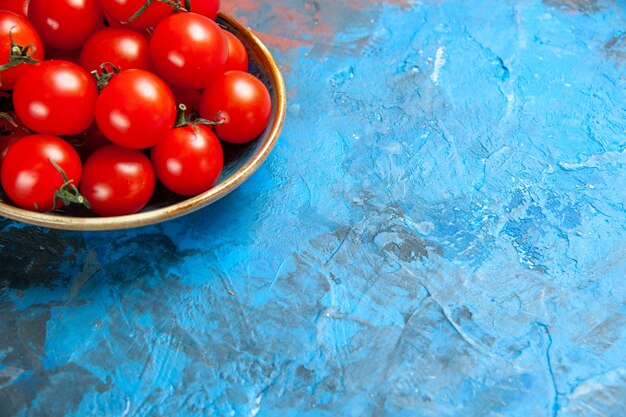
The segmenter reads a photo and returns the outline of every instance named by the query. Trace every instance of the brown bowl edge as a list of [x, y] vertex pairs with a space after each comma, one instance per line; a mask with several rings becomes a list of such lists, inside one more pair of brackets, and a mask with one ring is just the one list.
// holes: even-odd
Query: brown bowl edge
[[267, 48], [250, 29], [228, 14], [220, 12], [219, 18], [227, 23], [231, 29], [245, 36], [251, 47], [259, 51], [259, 65], [267, 69], [277, 97], [272, 104], [272, 118], [270, 124], [263, 134], [266, 140], [253, 154], [248, 162], [225, 180], [206, 192], [165, 207], [129, 215], [108, 217], [79, 217], [48, 213], [41, 213], [22, 209], [0, 201], [0, 215], [7, 218], [32, 225], [56, 229], [86, 231], [95, 231], [118, 230], [140, 227], [158, 223], [176, 218], [200, 209], [226, 196], [251, 176], [262, 164], [266, 160], [276, 143], [281, 132], [286, 110], [286, 92], [283, 78], [278, 66]]

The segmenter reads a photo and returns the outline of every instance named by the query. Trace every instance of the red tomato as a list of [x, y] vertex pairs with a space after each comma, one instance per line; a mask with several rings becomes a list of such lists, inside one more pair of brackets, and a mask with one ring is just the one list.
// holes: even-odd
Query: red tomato
[[[80, 182], [82, 170], [81, 161], [77, 153], [71, 145], [62, 139], [54, 136], [42, 135], [31, 135], [22, 138], [11, 145], [6, 154], [2, 164], [1, 179], [4, 190], [10, 199], [19, 207], [30, 210], [42, 211], [49, 211], [73, 200], [81, 202], [76, 188]], [[67, 181], [63, 178], [63, 173], [67, 177]]]
[[0, 0], [0, 10], [5, 10], [13, 12], [18, 14], [22, 16], [27, 16], [28, 10], [28, 4], [29, 0]]
[[197, 195], [210, 189], [217, 181], [223, 168], [223, 152], [219, 140], [209, 128], [203, 125], [189, 125], [172, 129], [164, 140], [151, 149], [151, 158], [157, 178], [170, 190], [180, 195], [189, 196]]
[[[190, 0], [190, 11], [207, 17], [213, 20], [217, 18], [220, 7], [220, 0]], [[185, 0], [178, 0], [181, 7], [185, 7]]]
[[[44, 48], [41, 40], [35, 29], [28, 21], [25, 17], [16, 14], [5, 10], [0, 10], [0, 90], [12, 90], [17, 79], [22, 74], [29, 68], [29, 62], [44, 60]], [[12, 53], [11, 37], [14, 44], [20, 47], [20, 53]]]
[[88, 37], [103, 26], [103, 15], [97, 0], [30, 0], [28, 7], [28, 18], [39, 33], [45, 44], [60, 50], [72, 50], [80, 48]]
[[10, 112], [11, 113], [0, 113], [0, 168], [1, 170], [2, 161], [9, 147], [20, 138], [27, 136], [31, 134], [23, 125], [20, 120], [16, 117], [14, 113]]
[[145, 36], [134, 30], [120, 27], [110, 27], [99, 31], [92, 35], [85, 43], [81, 51], [79, 61], [80, 65], [88, 71], [97, 70], [101, 72], [99, 68], [101, 64], [108, 62], [122, 70], [129, 69], [142, 69], [151, 71], [152, 67], [149, 50], [148, 41]]
[[93, 211], [102, 216], [116, 216], [136, 213], [146, 205], [152, 196], [156, 182], [154, 172], [149, 159], [141, 151], [124, 148], [114, 145], [108, 145], [97, 150], [85, 161], [80, 191], [90, 203]]
[[228, 42], [228, 57], [223, 69], [224, 72], [232, 70], [237, 70], [247, 72], [248, 70], [248, 54], [246, 49], [242, 42], [233, 34], [226, 30], [222, 30]]
[[121, 146], [136, 149], [143, 149], [156, 145], [173, 126], [176, 118], [176, 106], [172, 92], [164, 82], [154, 74], [143, 70], [132, 69], [116, 74], [101, 92], [96, 104], [96, 121], [100, 129], [109, 140]]
[[61, 60], [49, 60], [35, 64], [17, 80], [13, 94], [13, 105], [18, 118], [30, 129], [38, 133], [61, 136], [78, 134], [88, 128], [94, 119], [94, 111], [97, 95], [96, 83], [90, 74], [76, 64]]
[[163, 18], [173, 13], [174, 9], [173, 7], [161, 1], [152, 1], [145, 10], [142, 11], [136, 18], [132, 19], [134, 15], [140, 11], [147, 4], [147, 0], [99, 0], [101, 8], [111, 26], [124, 26], [141, 31], [155, 27]]
[[192, 89], [201, 89], [209, 85], [213, 77], [220, 72], [228, 56], [228, 46], [227, 41], [220, 28], [215, 22], [206, 17], [191, 12], [189, 13], [177, 13], [162, 20], [155, 29], [150, 39], [150, 50], [153, 64], [163, 79], [170, 84], [183, 88]]
[[217, 122], [222, 123], [215, 126], [217, 136], [222, 140], [233, 143], [243, 143], [254, 139], [261, 134], [269, 122], [271, 110], [271, 97], [266, 87], [258, 78], [246, 72], [238, 71], [228, 71], [216, 79], [203, 93], [198, 104], [199, 113], [202, 118], [212, 120], [217, 118]]

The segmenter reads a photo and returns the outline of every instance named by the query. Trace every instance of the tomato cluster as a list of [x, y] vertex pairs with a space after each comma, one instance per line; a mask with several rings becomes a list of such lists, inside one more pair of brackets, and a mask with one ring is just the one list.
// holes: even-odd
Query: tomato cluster
[[157, 182], [181, 196], [193, 196], [209, 190], [217, 182], [224, 165], [222, 142], [240, 144], [254, 140], [264, 131], [270, 119], [271, 101], [268, 90], [260, 80], [249, 72], [247, 51], [239, 39], [216, 23], [220, 0], [0, 0], [0, 148], [0, 176], [3, 189], [14, 204], [28, 210], [49, 211], [70, 203], [82, 203], [101, 216], [127, 215], [140, 211], [152, 198]]

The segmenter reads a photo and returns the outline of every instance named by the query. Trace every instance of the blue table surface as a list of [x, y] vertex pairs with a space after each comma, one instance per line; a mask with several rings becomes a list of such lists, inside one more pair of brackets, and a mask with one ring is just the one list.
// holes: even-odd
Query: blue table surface
[[281, 138], [270, 157], [249, 181], [221, 201], [180, 219], [140, 229], [102, 233], [61, 232], [0, 220], [0, 417], [69, 416], [166, 416], [626, 416], [626, 81], [626, 1], [612, 0], [317, 0], [223, 0], [224, 8], [253, 28], [279, 61], [288, 89], [288, 111]]

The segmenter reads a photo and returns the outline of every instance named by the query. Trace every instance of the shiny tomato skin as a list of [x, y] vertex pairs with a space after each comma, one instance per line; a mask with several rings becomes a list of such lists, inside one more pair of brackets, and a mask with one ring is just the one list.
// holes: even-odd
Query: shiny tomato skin
[[233, 34], [223, 29], [223, 32], [227, 39], [228, 45], [228, 56], [223, 68], [224, 72], [232, 70], [248, 71], [249, 60], [247, 50], [241, 41]]
[[28, 10], [28, 6], [29, 0], [0, 0], [0, 10], [7, 10], [23, 16], [27, 17]]
[[261, 134], [269, 122], [271, 111], [271, 97], [265, 85], [257, 78], [251, 74], [241, 71], [227, 71], [219, 77], [208, 87], [203, 92], [198, 103], [199, 115], [204, 119], [213, 120], [222, 123], [215, 126], [215, 130], [219, 138], [225, 141], [233, 143], [243, 143], [253, 140]]
[[98, 0], [102, 10], [111, 26], [116, 27], [120, 26], [134, 29], [143, 32], [154, 27], [163, 19], [174, 12], [174, 8], [166, 3], [159, 1], [154, 1], [136, 18], [131, 21], [132, 16], [146, 4], [146, 0]]
[[226, 38], [217, 24], [207, 17], [191, 12], [187, 13], [176, 13], [162, 20], [153, 32], [150, 42], [150, 51], [153, 64], [158, 74], [169, 84], [188, 89], [202, 89], [209, 85], [214, 76], [223, 71], [222, 68], [228, 56], [228, 46]]
[[60, 50], [72, 50], [80, 48], [89, 36], [104, 26], [104, 18], [97, 0], [30, 0], [28, 7], [28, 18], [40, 35], [45, 44]]
[[5, 192], [15, 205], [25, 209], [45, 212], [61, 206], [60, 200], [55, 208], [54, 202], [54, 194], [65, 182], [62, 175], [49, 160], [53, 160], [64, 172], [69, 180], [78, 187], [81, 179], [82, 169], [80, 157], [69, 143], [58, 137], [46, 135], [29, 135], [18, 140], [10, 146], [3, 160], [1, 173], [2, 185]]
[[135, 30], [119, 27], [110, 27], [101, 30], [93, 34], [85, 43], [82, 48], [80, 53], [79, 64], [85, 69], [90, 72], [95, 70], [101, 73], [100, 65], [106, 63], [111, 63], [120, 70], [133, 69], [140, 69], [152, 71], [153, 69], [150, 59], [149, 47], [147, 38]]
[[[24, 47], [31, 45], [33, 46], [25, 51], [26, 55], [38, 61], [44, 60], [44, 47], [39, 35], [29, 21], [24, 17], [9, 11], [0, 10], [0, 65], [4, 65], [8, 63], [11, 52], [11, 36], [15, 44]], [[24, 72], [28, 70], [31, 64], [27, 63], [22, 63], [18, 65], [4, 70], [0, 72], [0, 89], [5, 91], [12, 90], [16, 81]]]
[[223, 151], [219, 140], [207, 126], [201, 125], [196, 126], [189, 125], [172, 129], [164, 140], [151, 149], [151, 160], [157, 177], [166, 188], [178, 194], [185, 196], [193, 196], [209, 190], [217, 181], [222, 171], [224, 162]]
[[107, 145], [93, 152], [85, 162], [80, 190], [82, 195], [90, 202], [93, 211], [101, 216], [117, 216], [133, 214], [141, 210], [149, 201], [154, 191], [156, 180], [149, 158], [140, 151], [121, 147], [114, 145]]
[[16, 82], [13, 93], [13, 103], [16, 114], [26, 127], [37, 133], [60, 136], [78, 134], [88, 128], [94, 119], [94, 112], [98, 91], [93, 77], [78, 65], [68, 61], [58, 60], [46, 60], [33, 65]]
[[135, 149], [144, 149], [156, 145], [174, 125], [176, 114], [176, 106], [172, 92], [164, 81], [154, 74], [144, 70], [130, 69], [115, 75], [108, 84], [101, 92], [96, 103], [96, 121], [103, 134], [112, 142], [125, 147]]

